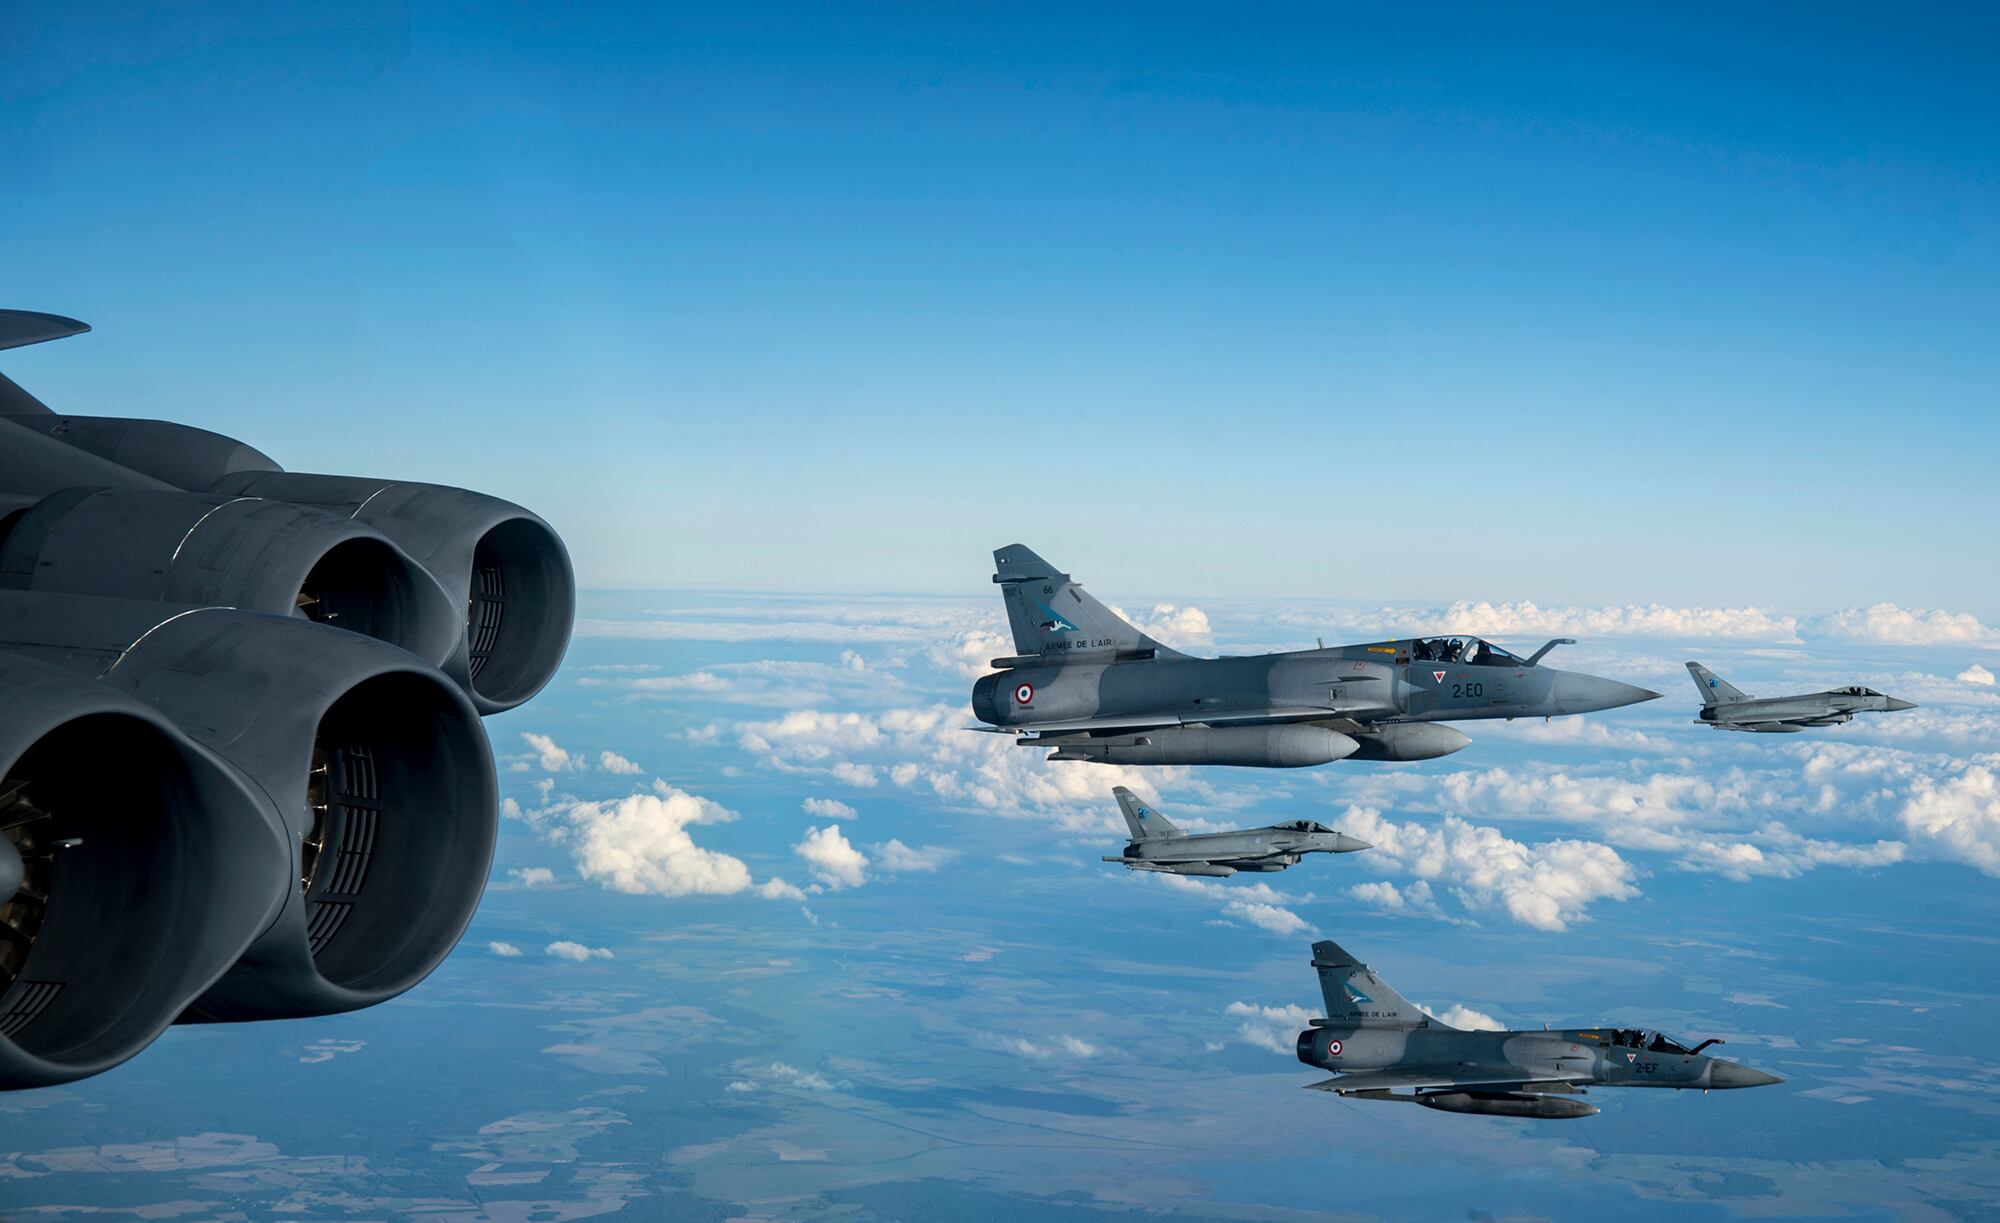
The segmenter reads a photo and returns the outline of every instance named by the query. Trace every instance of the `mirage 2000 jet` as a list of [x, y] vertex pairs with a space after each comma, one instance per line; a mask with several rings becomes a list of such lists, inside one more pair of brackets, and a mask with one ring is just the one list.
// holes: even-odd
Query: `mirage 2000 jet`
[[1915, 703], [1888, 696], [1862, 686], [1851, 686], [1823, 692], [1759, 700], [1727, 683], [1697, 661], [1685, 663], [1704, 701], [1698, 720], [1717, 729], [1758, 733], [1798, 733], [1809, 727], [1833, 726], [1851, 721], [1855, 712], [1891, 712], [1916, 708]]
[[1186, 833], [1122, 785], [1113, 789], [1132, 837], [1123, 855], [1103, 857], [1104, 862], [1120, 862], [1130, 869], [1182, 875], [1226, 877], [1242, 872], [1276, 872], [1298, 863], [1307, 853], [1347, 853], [1373, 848], [1369, 843], [1311, 821], [1302, 820], [1261, 828], [1212, 833]]
[[1510, 1031], [1469, 1031], [1453, 1028], [1413, 1005], [1333, 941], [1313, 943], [1313, 963], [1320, 980], [1328, 1015], [1298, 1035], [1296, 1049], [1300, 1062], [1340, 1074], [1308, 1087], [1364, 1100], [1413, 1102], [1438, 1111], [1542, 1119], [1580, 1118], [1599, 1112], [1594, 1106], [1562, 1096], [1583, 1094], [1590, 1086], [1712, 1090], [1761, 1086], [1781, 1082], [1778, 1077], [1703, 1053], [1720, 1039], [1686, 1047], [1660, 1033], [1616, 1028]]
[[1169, 648], [1126, 622], [1027, 547], [1015, 543], [993, 553], [1017, 654], [992, 661], [998, 671], [975, 682], [971, 708], [986, 730], [1019, 734], [1020, 745], [1057, 748], [1049, 759], [1140, 765], [1198, 764], [1301, 768], [1339, 760], [1412, 761], [1450, 755], [1471, 741], [1442, 721], [1583, 714], [1655, 699], [1660, 694], [1620, 682], [1540, 665], [1551, 649], [1574, 639], [1553, 639], [1525, 659], [1474, 636], [1446, 635], [1244, 657], [1198, 659]]

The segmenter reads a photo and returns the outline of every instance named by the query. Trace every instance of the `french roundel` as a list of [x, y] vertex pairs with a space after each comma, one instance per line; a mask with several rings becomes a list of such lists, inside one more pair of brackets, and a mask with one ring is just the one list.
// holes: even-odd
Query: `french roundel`
[[1014, 693], [1017, 704], [1026, 705], [1032, 702], [1035, 690], [1032, 684], [1024, 682], [1017, 686]]
[[1329, 1039], [1327, 1046], [1327, 1056], [1334, 1057], [1341, 1055], [1343, 1047], [1341, 1041], [1337, 1039]]

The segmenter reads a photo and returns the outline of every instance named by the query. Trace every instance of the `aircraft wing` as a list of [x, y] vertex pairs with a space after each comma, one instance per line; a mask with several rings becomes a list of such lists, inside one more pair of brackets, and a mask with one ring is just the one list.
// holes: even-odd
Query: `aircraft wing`
[[1207, 714], [1180, 714], [1134, 715], [1020, 723], [1004, 726], [978, 728], [1001, 733], [1068, 733], [1138, 731], [1175, 727], [1272, 724], [1321, 720], [1343, 716], [1339, 710], [1328, 707], [1286, 707], [1257, 710], [1237, 710]]
[[1552, 1080], [1527, 1074], [1517, 1067], [1453, 1065], [1447, 1066], [1406, 1068], [1350, 1073], [1307, 1085], [1309, 1089], [1340, 1093], [1374, 1091], [1460, 1087], [1519, 1088], [1531, 1083], [1542, 1084]]

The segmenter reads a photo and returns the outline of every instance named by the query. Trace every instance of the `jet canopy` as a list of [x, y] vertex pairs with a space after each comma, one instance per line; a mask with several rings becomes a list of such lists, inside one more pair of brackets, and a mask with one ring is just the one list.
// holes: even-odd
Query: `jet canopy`
[[1694, 1051], [1661, 1032], [1636, 1029], [1620, 1029], [1613, 1032], [1611, 1043], [1617, 1047], [1640, 1049], [1651, 1052], [1688, 1055]]
[[1852, 686], [1837, 690], [1838, 694], [1861, 697], [1878, 697], [1884, 695], [1874, 690], [1860, 686]]
[[1461, 665], [1523, 668], [1534, 664], [1496, 645], [1479, 638], [1466, 636], [1446, 636], [1416, 639], [1412, 643], [1412, 659], [1418, 661], [1433, 661]]
[[1335, 830], [1313, 821], [1299, 820], [1275, 826], [1279, 830], [1307, 833], [1313, 833], [1332, 834]]

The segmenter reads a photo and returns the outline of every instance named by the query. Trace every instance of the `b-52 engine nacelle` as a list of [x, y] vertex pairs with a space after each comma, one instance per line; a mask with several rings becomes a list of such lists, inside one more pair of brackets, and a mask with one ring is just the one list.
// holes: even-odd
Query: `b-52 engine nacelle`
[[[0, 1090], [61, 1083], [104, 1071], [135, 1055], [171, 1024], [333, 1014], [390, 999], [423, 979], [458, 942], [484, 889], [497, 829], [497, 779], [481, 717], [532, 698], [559, 666], [573, 621], [574, 583], [565, 546], [547, 523], [519, 506], [466, 490], [402, 481], [290, 473], [246, 443], [172, 422], [60, 415], [0, 376]], [[0, 349], [88, 331], [60, 316], [0, 310]]]

